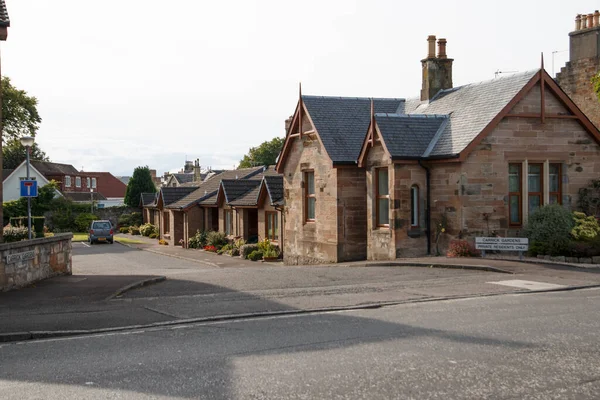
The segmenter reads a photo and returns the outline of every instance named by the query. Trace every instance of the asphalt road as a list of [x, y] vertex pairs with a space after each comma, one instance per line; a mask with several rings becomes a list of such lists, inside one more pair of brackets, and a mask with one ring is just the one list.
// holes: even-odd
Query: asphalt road
[[376, 309], [189, 325], [168, 328], [0, 345], [0, 399], [140, 399], [144, 398], [279, 399], [594, 399], [600, 398], [600, 290], [576, 291], [517, 295], [402, 305]]

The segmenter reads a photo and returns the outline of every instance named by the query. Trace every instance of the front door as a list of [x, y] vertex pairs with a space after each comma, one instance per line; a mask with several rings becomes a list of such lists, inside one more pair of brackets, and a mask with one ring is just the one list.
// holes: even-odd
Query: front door
[[254, 209], [248, 209], [248, 240], [251, 240], [255, 238], [258, 239], [258, 210]]

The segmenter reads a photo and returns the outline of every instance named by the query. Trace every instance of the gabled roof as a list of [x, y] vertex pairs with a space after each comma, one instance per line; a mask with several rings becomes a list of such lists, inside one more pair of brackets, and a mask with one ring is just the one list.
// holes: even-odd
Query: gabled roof
[[70, 164], [66, 164], [56, 163], [44, 161], [33, 160], [29, 162], [43, 175], [47, 177], [49, 176], [72, 175], [81, 175], [79, 171]]
[[284, 192], [283, 175], [278, 175], [276, 176], [265, 176], [263, 179], [263, 183], [266, 189], [270, 199], [270, 204], [274, 206], [277, 205], [284, 205]]
[[10, 27], [10, 21], [5, 2], [5, 0], [0, 0], [0, 26], [5, 27]]
[[192, 182], [193, 182], [194, 178], [194, 174], [192, 173], [176, 173], [171, 175], [181, 184]]
[[222, 190], [225, 202], [225, 203], [234, 206], [251, 206], [257, 204], [258, 194], [258, 190], [262, 181], [255, 179], [240, 179], [236, 180], [221, 180], [220, 189], [220, 194]]
[[14, 170], [15, 169], [3, 169], [2, 172], [3, 181], [6, 180], [7, 177], [11, 175]]
[[157, 193], [141, 193], [140, 196], [140, 205], [143, 207], [147, 207], [154, 204], [157, 196]]
[[159, 193], [159, 198], [158, 202], [162, 200], [163, 206], [168, 206], [174, 203], [188, 195], [197, 188], [191, 187], [162, 187]]
[[265, 167], [255, 167], [253, 168], [249, 168], [225, 171], [219, 174], [209, 177], [196, 188], [190, 188], [195, 190], [194, 191], [177, 201], [169, 205], [168, 208], [179, 209], [185, 209], [193, 206], [197, 204], [215, 205], [217, 201], [217, 197], [216, 195], [222, 179], [248, 179], [264, 171]]
[[430, 144], [438, 132], [445, 127], [449, 118], [443, 115], [417, 115], [395, 114], [375, 114], [376, 123], [385, 143], [386, 148], [389, 152], [392, 159], [403, 158], [423, 157]]
[[[371, 98], [308, 96], [302, 96], [302, 101], [329, 156], [334, 164], [355, 164], [358, 158], [367, 129], [369, 125], [371, 114], [370, 108]], [[382, 113], [395, 113], [404, 101], [403, 99], [391, 98], [389, 99], [373, 99], [375, 112]]]
[[430, 154], [431, 157], [454, 156], [462, 152], [477, 136], [539, 72], [539, 69], [466, 85], [441, 91], [428, 102], [408, 101], [406, 113], [411, 114], [443, 114], [450, 115], [450, 120]]

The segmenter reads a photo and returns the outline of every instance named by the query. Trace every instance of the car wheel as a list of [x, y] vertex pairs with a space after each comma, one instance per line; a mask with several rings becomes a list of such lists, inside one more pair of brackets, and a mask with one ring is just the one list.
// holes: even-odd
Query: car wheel
[[112, 244], [113, 244], [113, 240], [110, 240], [109, 243]]

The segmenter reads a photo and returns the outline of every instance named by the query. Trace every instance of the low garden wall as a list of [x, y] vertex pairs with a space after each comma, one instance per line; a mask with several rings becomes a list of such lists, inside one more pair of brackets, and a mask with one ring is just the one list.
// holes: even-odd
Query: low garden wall
[[74, 236], [70, 233], [63, 233], [50, 237], [0, 244], [0, 291], [4, 291], [23, 287], [35, 282], [55, 276], [72, 274], [72, 261], [71, 257], [72, 249], [71, 239]]

